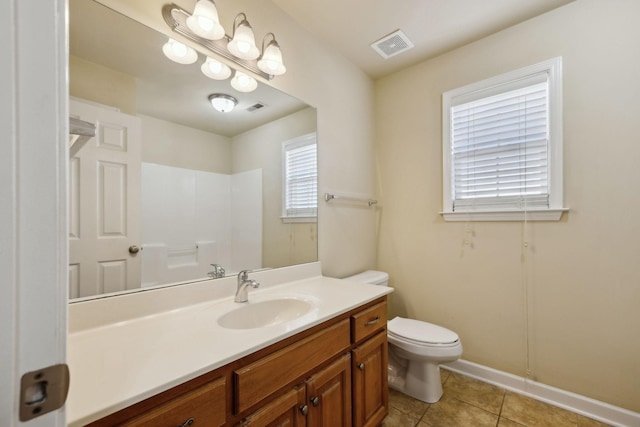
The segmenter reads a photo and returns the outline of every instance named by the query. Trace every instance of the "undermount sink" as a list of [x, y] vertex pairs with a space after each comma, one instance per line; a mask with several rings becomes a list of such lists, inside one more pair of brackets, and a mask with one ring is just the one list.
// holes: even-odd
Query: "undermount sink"
[[250, 329], [266, 327], [288, 322], [301, 318], [312, 311], [315, 307], [314, 303], [302, 299], [292, 298], [280, 298], [264, 301], [243, 303], [241, 306], [225, 314], [218, 319], [218, 324], [224, 328], [233, 329]]

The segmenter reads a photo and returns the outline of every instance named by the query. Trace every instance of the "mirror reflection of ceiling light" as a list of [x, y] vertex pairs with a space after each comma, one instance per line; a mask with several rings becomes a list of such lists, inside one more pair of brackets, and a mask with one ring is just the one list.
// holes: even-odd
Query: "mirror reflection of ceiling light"
[[[232, 36], [224, 35], [224, 30], [220, 24], [214, 0], [197, 0], [193, 15], [175, 4], [168, 4], [162, 7], [162, 14], [166, 23], [175, 32], [197, 44], [206, 50], [217, 54], [228, 64], [237, 69], [242, 69], [245, 76], [247, 71], [269, 80], [278, 75], [284, 74], [286, 70], [282, 60], [282, 53], [273, 33], [267, 33], [263, 40], [262, 51], [256, 46], [253, 30], [244, 13], [238, 13], [234, 21]], [[209, 64], [207, 72], [204, 64], [201, 69], [209, 78], [223, 79], [222, 75], [213, 69], [219, 66]], [[198, 54], [194, 51], [188, 54], [190, 59]], [[168, 57], [181, 63], [190, 63], [194, 62], [180, 62], [165, 52]], [[238, 86], [245, 89], [253, 85]], [[185, 44], [179, 43], [186, 48]]]
[[198, 0], [194, 9], [193, 15], [187, 18], [186, 22], [189, 29], [199, 36], [209, 40], [219, 40], [225, 36], [225, 31], [219, 21], [217, 9], [213, 0]]
[[225, 64], [221, 63], [221, 62], [209, 57], [207, 57], [206, 61], [202, 64], [201, 69], [202, 73], [206, 76], [212, 79], [217, 80], [224, 80], [231, 76], [231, 69]]
[[215, 94], [211, 94], [208, 98], [213, 108], [220, 112], [224, 112], [223, 113], [232, 111], [237, 104], [238, 103], [237, 99], [232, 96], [225, 94], [217, 93]]
[[175, 40], [170, 38], [163, 46], [162, 50], [166, 57], [175, 62], [186, 65], [194, 63], [197, 60], [198, 56], [194, 49], [186, 45]]
[[230, 83], [232, 87], [236, 90], [240, 92], [251, 92], [257, 88], [257, 81], [253, 78], [240, 71], [236, 71], [235, 74]]

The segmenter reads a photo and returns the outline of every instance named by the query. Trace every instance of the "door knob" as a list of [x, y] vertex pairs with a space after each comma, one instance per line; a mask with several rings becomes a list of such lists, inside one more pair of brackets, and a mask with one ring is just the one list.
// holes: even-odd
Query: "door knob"
[[130, 254], [135, 254], [139, 252], [140, 248], [139, 248], [135, 245], [131, 245], [128, 250]]

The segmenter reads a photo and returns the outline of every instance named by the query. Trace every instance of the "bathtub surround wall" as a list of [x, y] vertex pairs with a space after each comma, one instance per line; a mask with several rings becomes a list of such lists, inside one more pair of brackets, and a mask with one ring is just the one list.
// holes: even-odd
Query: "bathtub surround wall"
[[142, 287], [207, 277], [213, 263], [221, 265], [231, 274], [245, 268], [253, 269], [262, 268], [262, 203], [262, 173], [261, 169], [230, 175], [220, 174], [147, 163], [142, 163], [142, 210], [141, 214], [142, 264]]
[[[376, 81], [376, 134], [380, 179], [378, 196], [383, 206], [378, 268], [389, 272], [396, 291], [392, 297], [392, 315], [406, 315], [454, 329], [464, 343], [464, 359], [640, 413], [640, 341], [637, 337], [640, 320], [640, 270], [637, 266], [640, 255], [636, 239], [640, 234], [637, 212], [640, 207], [640, 194], [635, 187], [640, 180], [638, 136], [640, 132], [639, 83], [640, 57], [638, 53], [640, 3], [633, 0], [580, 0], [451, 52]], [[442, 210], [441, 94], [445, 91], [559, 56], [563, 56], [564, 80], [564, 182], [565, 206], [571, 209], [559, 222], [446, 223], [438, 213]], [[528, 248], [522, 247], [525, 233], [529, 242]], [[525, 290], [528, 294], [528, 304], [525, 308]]]

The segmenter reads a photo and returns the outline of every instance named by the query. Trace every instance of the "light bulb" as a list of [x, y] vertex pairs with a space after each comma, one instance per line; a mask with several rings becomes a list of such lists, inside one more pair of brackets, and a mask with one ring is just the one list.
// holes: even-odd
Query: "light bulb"
[[240, 92], [251, 92], [257, 88], [257, 81], [253, 78], [239, 71], [236, 71], [234, 76], [230, 83], [232, 87]]
[[212, 0], [198, 0], [194, 9], [193, 15], [187, 18], [187, 25], [189, 29], [199, 36], [211, 40], [217, 40], [222, 38], [225, 34], [224, 29], [219, 22], [219, 18], [215, 4]]
[[201, 69], [202, 73], [206, 76], [212, 79], [219, 80], [223, 80], [228, 78], [231, 74], [231, 69], [226, 65], [214, 59], [207, 57], [206, 61], [202, 64]]
[[190, 64], [194, 63], [197, 59], [197, 54], [195, 50], [188, 46], [175, 40], [170, 38], [167, 43], [164, 44], [162, 50], [166, 57], [175, 62], [182, 64]]

